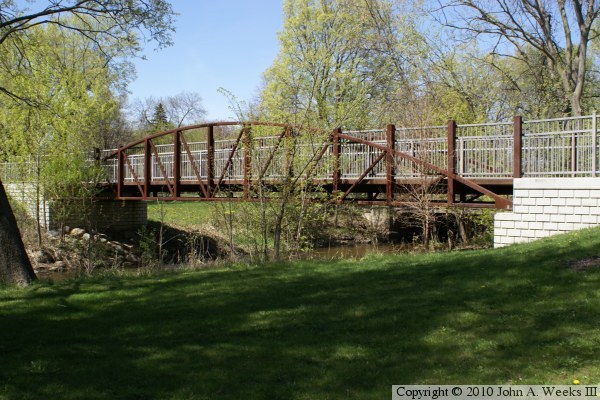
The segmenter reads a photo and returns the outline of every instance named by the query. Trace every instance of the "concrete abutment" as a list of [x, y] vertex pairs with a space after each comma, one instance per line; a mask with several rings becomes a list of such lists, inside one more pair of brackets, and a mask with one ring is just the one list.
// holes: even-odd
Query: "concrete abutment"
[[600, 225], [600, 178], [522, 178], [514, 180], [513, 205], [513, 212], [500, 212], [495, 215], [494, 224], [494, 247], [502, 247], [515, 243], [523, 243], [553, 235]]
[[[69, 214], [60, 218], [59, 205], [55, 202], [49, 201], [40, 195], [39, 206], [39, 213], [42, 226], [48, 230], [59, 230], [61, 226], [79, 227], [105, 233], [134, 233], [147, 223], [147, 202], [139, 200], [127, 201], [108, 199], [96, 199], [88, 205], [72, 205]], [[13, 202], [19, 203], [32, 218], [36, 218], [36, 190], [34, 185], [30, 183], [12, 183], [5, 185], [5, 189]]]

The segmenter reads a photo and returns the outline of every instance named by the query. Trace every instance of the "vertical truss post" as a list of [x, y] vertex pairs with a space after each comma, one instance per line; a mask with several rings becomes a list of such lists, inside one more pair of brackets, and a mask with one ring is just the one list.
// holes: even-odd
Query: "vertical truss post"
[[513, 178], [520, 178], [523, 176], [522, 169], [522, 116], [515, 116], [513, 122]]
[[596, 177], [598, 170], [598, 144], [597, 121], [597, 115], [595, 110], [592, 116], [592, 177]]
[[387, 205], [391, 205], [393, 198], [393, 191], [395, 179], [395, 168], [394, 164], [395, 144], [395, 127], [392, 123], [386, 126], [386, 194], [386, 199]]
[[342, 133], [341, 128], [336, 128], [333, 132], [333, 158], [334, 156], [333, 165], [332, 175], [333, 183], [333, 195], [335, 196], [339, 190], [340, 168], [340, 143], [338, 135]]
[[146, 138], [144, 142], [144, 171], [143, 175], [144, 179], [144, 193], [141, 195], [146, 198], [150, 197], [150, 188], [152, 181], [152, 159], [151, 146], [150, 139]]
[[214, 181], [214, 165], [215, 161], [214, 132], [214, 125], [209, 125], [207, 133], [207, 190], [209, 197], [212, 197], [212, 193]]
[[174, 182], [173, 189], [173, 197], [176, 198], [180, 197], [181, 191], [180, 185], [181, 175], [181, 131], [177, 130], [174, 134], [174, 149], [173, 172], [173, 176]]
[[123, 146], [119, 145], [117, 160], [117, 196], [118, 198], [122, 197], [122, 190], [124, 182], [124, 167], [123, 150]]
[[454, 186], [455, 182], [452, 177], [456, 172], [456, 130], [457, 126], [455, 120], [449, 120], [447, 124], [448, 138], [448, 173], [451, 175], [448, 177], [447, 188], [447, 201], [449, 205], [454, 203], [455, 199], [455, 188]]
[[292, 146], [293, 144], [291, 139], [292, 135], [291, 127], [285, 127], [284, 142], [286, 171], [287, 177], [292, 178], [294, 174], [294, 150]]
[[243, 181], [243, 195], [244, 199], [248, 199], [249, 197], [250, 182], [251, 168], [251, 155], [250, 146], [251, 144], [250, 129], [246, 127], [243, 129], [244, 151], [244, 158]]

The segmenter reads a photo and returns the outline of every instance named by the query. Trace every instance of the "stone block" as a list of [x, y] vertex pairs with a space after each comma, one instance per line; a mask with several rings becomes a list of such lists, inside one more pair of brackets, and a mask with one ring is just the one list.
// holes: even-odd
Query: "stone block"
[[538, 222], [549, 222], [551, 219], [551, 215], [549, 214], [535, 214], [536, 219], [534, 219]]
[[581, 223], [593, 224], [597, 224], [598, 222], [598, 216], [596, 215], [582, 215], [581, 218]]
[[528, 230], [530, 229], [522, 231], [522, 237], [531, 238], [535, 238], [535, 230]]
[[530, 209], [531, 206], [522, 205], [516, 204], [513, 203], [513, 212], [517, 214], [525, 214], [529, 213]]
[[544, 197], [544, 191], [542, 190], [530, 190], [529, 193], [529, 197], [535, 198], [539, 198]]
[[574, 207], [574, 214], [583, 215], [589, 215], [590, 213], [590, 207], [585, 207], [581, 206], [583, 207]]
[[500, 213], [496, 213], [494, 217], [495, 221], [513, 221], [518, 218], [516, 218], [515, 213], [511, 212], [498, 212]]
[[543, 225], [544, 223], [542, 222], [530, 222], [529, 225], [529, 229], [536, 230], [541, 230], [545, 227]]
[[571, 189], [567, 189], [569, 190], [559, 190], [558, 195], [559, 198], [570, 198], [574, 197], [574, 191]]
[[581, 201], [581, 205], [584, 206], [594, 207], [598, 206], [598, 200], [600, 199], [594, 198], [583, 198]]
[[550, 221], [548, 222], [555, 222], [560, 223], [565, 222], [566, 218], [566, 215], [562, 214], [554, 214], [550, 215]]
[[574, 190], [574, 197], [581, 198], [589, 198], [590, 196], [590, 190], [586, 189], [576, 189], [578, 190]]
[[519, 221], [515, 222], [515, 227], [516, 229], [520, 229], [524, 230], [529, 229], [529, 223], [527, 222], [522, 221]]
[[502, 221], [501, 220], [499, 228], [510, 229], [514, 229], [514, 226], [515, 222], [513, 221]]
[[558, 225], [558, 229], [561, 231], [569, 232], [574, 230], [574, 224], [572, 223], [565, 222], [563, 223], [559, 223]]
[[555, 214], [559, 212], [559, 207], [555, 206], [544, 206], [544, 213], [547, 214]]
[[533, 222], [537, 220], [536, 218], [543, 215], [544, 214], [524, 214], [521, 216], [521, 220], [524, 221], [529, 222]]
[[494, 230], [494, 234], [495, 238], [497, 238], [502, 237], [507, 235], [507, 229], [501, 228], [495, 228]]
[[544, 206], [531, 206], [529, 209], [529, 211], [530, 213], [541, 214], [545, 212], [544, 210]]

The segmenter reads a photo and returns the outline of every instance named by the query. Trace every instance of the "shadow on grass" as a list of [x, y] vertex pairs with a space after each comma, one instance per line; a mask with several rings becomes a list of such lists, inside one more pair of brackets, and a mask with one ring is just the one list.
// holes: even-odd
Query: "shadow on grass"
[[0, 398], [125, 399], [234, 399], [243, 398], [288, 399], [387, 398], [392, 384], [447, 383], [568, 383], [576, 376], [583, 380], [600, 379], [598, 364], [600, 332], [599, 272], [574, 273], [565, 267], [568, 260], [598, 254], [599, 230], [593, 230], [523, 246], [516, 246], [502, 250], [395, 257], [368, 257], [360, 261], [340, 261], [327, 265], [316, 262], [166, 275], [150, 278], [93, 280], [51, 285], [39, 285], [25, 291], [0, 293]]

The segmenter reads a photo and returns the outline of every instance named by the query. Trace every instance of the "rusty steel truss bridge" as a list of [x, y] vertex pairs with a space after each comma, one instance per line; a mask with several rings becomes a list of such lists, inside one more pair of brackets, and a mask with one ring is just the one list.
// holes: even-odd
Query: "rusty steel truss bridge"
[[[389, 125], [381, 129], [354, 131], [338, 129], [328, 132], [276, 123], [260, 122], [219, 122], [183, 127], [155, 134], [116, 149], [98, 151], [98, 161], [106, 171], [105, 191], [116, 200], [239, 201], [253, 201], [302, 190], [320, 201], [347, 202], [359, 204], [397, 206], [424, 201], [442, 206], [487, 207], [510, 209], [514, 178], [526, 177], [594, 177], [598, 175], [599, 159], [597, 116], [590, 116], [528, 121], [516, 116], [512, 122], [460, 125], [450, 120], [447, 125], [404, 128]], [[3, 181], [10, 181], [10, 166], [6, 164], [0, 167]]]

